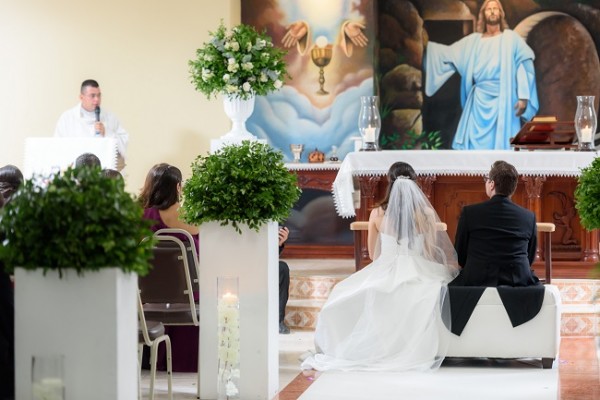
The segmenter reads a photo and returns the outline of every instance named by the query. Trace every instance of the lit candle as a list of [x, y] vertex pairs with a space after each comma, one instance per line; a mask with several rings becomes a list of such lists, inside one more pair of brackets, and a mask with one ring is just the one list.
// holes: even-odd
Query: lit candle
[[590, 127], [584, 127], [582, 128], [581, 129], [581, 142], [584, 143], [592, 142], [592, 128]]
[[375, 129], [376, 128], [368, 126], [370, 127], [365, 128], [365, 142], [375, 142]]
[[234, 294], [227, 292], [222, 297], [222, 301], [224, 305], [236, 305], [238, 302], [238, 297]]

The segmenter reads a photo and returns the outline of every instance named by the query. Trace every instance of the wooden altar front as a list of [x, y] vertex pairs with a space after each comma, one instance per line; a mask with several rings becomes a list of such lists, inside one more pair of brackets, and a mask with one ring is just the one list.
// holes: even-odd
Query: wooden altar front
[[[334, 183], [334, 191], [337, 209], [344, 217], [350, 217], [355, 213], [347, 208], [352, 195], [348, 193], [348, 182], [353, 181], [353, 187], [360, 190], [360, 204], [354, 204], [357, 221], [368, 220], [371, 208], [384, 196], [387, 186], [386, 172], [394, 161], [405, 161], [412, 165], [419, 176], [418, 182], [443, 221], [447, 224], [449, 237], [454, 239], [462, 206], [486, 200], [483, 178], [494, 161], [502, 159], [516, 166], [521, 175], [513, 201], [533, 211], [538, 222], [553, 222], [556, 226], [556, 231], [552, 236], [553, 278], [588, 278], [593, 267], [599, 260], [599, 236], [597, 230], [589, 232], [582, 228], [576, 210], [573, 196], [580, 168], [590, 164], [596, 154], [569, 152], [526, 152], [398, 151], [374, 153], [352, 153], [347, 156]], [[361, 267], [369, 263], [366, 232], [361, 232]], [[544, 267], [540, 250], [545, 245], [540, 237], [537, 260], [533, 268], [542, 272]]]

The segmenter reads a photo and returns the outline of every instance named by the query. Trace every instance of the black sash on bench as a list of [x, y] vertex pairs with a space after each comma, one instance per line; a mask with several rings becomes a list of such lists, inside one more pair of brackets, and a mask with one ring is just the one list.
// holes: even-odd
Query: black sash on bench
[[[511, 322], [513, 327], [518, 326], [532, 319], [539, 313], [544, 299], [545, 287], [542, 285], [519, 287], [501, 286], [497, 287], [498, 293]], [[477, 304], [483, 293], [487, 287], [471, 286], [448, 286], [449, 291], [451, 314], [451, 332], [459, 336], [463, 331]]]

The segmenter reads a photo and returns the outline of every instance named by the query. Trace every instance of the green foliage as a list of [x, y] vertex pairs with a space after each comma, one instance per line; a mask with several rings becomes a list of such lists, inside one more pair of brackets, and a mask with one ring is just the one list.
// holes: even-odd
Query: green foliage
[[439, 131], [423, 132], [422, 134], [418, 134], [413, 130], [409, 130], [403, 137], [399, 132], [395, 131], [391, 135], [381, 136], [380, 139], [380, 144], [383, 149], [399, 149], [404, 150], [415, 149], [432, 150], [441, 148], [442, 144], [442, 140]]
[[258, 231], [261, 225], [269, 221], [282, 221], [288, 216], [291, 209], [300, 196], [300, 191], [296, 183], [296, 176], [288, 171], [283, 162], [283, 155], [268, 145], [253, 141], [245, 141], [240, 145], [226, 146], [214, 153], [207, 156], [198, 156], [192, 166], [192, 175], [185, 183], [183, 191], [184, 199], [182, 208], [184, 220], [191, 224], [199, 225], [204, 222], [217, 221], [224, 225], [231, 224], [241, 234], [239, 224], [245, 224], [250, 228]]
[[593, 162], [589, 166], [582, 169], [574, 195], [577, 208], [582, 225], [588, 230], [600, 229], [600, 158], [595, 158]]
[[210, 32], [211, 40], [196, 51], [196, 59], [189, 61], [191, 80], [195, 88], [209, 98], [219, 93], [229, 96], [242, 98], [246, 100], [255, 95], [265, 95], [281, 88], [284, 79], [288, 76], [283, 58], [286, 52], [273, 46], [271, 38], [263, 33], [258, 33], [252, 26], [241, 24], [227, 32], [222, 21], [216, 32]]
[[81, 276], [86, 271], [96, 271], [103, 268], [118, 267], [125, 272], [134, 272], [144, 276], [150, 268], [149, 260], [151, 256], [152, 241], [139, 242], [143, 238], [151, 235], [150, 222], [142, 219], [143, 211], [140, 205], [126, 192], [122, 181], [105, 177], [99, 168], [70, 169], [57, 174], [40, 184], [35, 178], [26, 180], [10, 202], [0, 212], [0, 234], [4, 239], [0, 246], [0, 261], [4, 262], [8, 272], [13, 272], [16, 266], [31, 270], [42, 268], [45, 274], [47, 270], [58, 270], [61, 277], [64, 270], [73, 269]]

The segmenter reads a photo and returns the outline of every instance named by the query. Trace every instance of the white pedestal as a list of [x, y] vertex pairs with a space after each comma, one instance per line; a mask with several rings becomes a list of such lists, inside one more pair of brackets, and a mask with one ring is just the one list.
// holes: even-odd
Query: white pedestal
[[230, 226], [221, 226], [216, 222], [201, 224], [200, 231], [200, 392], [200, 399], [217, 399], [217, 276], [237, 276], [239, 281], [240, 325], [240, 399], [271, 400], [277, 393], [279, 384], [278, 376], [278, 224], [272, 221], [258, 233], [243, 226], [241, 236]]
[[97, 272], [87, 272], [79, 278], [73, 270], [64, 274], [60, 280], [57, 272], [52, 271], [43, 276], [42, 270], [30, 271], [17, 268], [15, 272], [15, 341], [16, 399], [31, 399], [32, 365], [32, 355], [64, 354], [64, 379], [66, 399], [104, 400], [108, 399], [128, 400], [137, 398], [137, 325], [138, 321], [136, 304], [137, 274], [124, 274], [117, 268], [104, 269]]

